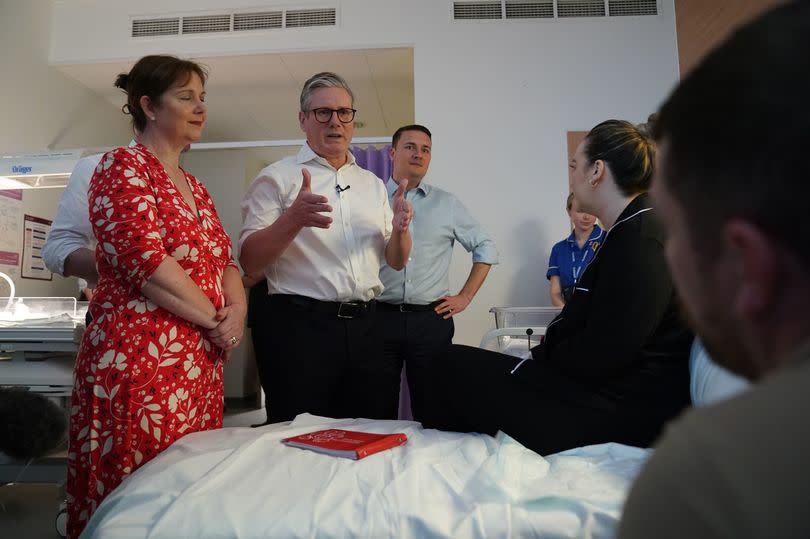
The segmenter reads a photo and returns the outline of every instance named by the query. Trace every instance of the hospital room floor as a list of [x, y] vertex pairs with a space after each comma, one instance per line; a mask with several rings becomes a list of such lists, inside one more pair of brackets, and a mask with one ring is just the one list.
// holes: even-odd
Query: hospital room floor
[[[60, 493], [58, 485], [43, 483], [19, 483], [12, 485], [0, 485], [0, 539], [58, 539], [59, 535], [55, 532], [55, 520], [60, 500]], [[263, 409], [250, 409], [240, 408], [229, 405], [224, 418], [224, 427], [240, 427], [263, 422], [266, 416]]]

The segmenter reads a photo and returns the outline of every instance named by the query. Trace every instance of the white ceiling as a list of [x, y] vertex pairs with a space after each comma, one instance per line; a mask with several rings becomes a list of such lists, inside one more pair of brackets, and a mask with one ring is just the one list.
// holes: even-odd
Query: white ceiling
[[[391, 136], [396, 127], [414, 122], [413, 50], [409, 48], [378, 49], [199, 58], [195, 59], [209, 68], [209, 78], [206, 88], [209, 114], [202, 142], [293, 139], [303, 138], [297, 117], [300, 90], [307, 78], [320, 71], [334, 71], [345, 78], [355, 94], [356, 121], [365, 125], [355, 127], [355, 137], [376, 137]], [[112, 85], [116, 74], [130, 70], [131, 62], [97, 64], [61, 65], [56, 68], [119, 108], [125, 103], [123, 93]]]

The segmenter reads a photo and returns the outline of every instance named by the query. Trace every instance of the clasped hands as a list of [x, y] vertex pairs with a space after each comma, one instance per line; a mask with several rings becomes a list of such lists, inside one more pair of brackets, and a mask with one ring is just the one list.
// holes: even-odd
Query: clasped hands
[[226, 355], [226, 359], [230, 352], [237, 347], [243, 336], [246, 311], [246, 306], [239, 304], [233, 304], [221, 308], [215, 315], [214, 320], [219, 323], [213, 328], [207, 331], [208, 337], [214, 345], [220, 348]]

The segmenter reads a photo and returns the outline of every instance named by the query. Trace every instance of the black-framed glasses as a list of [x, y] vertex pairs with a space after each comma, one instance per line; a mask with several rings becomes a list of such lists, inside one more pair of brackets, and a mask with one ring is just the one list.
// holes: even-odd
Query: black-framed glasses
[[320, 108], [310, 109], [310, 112], [314, 114], [316, 120], [320, 123], [328, 123], [331, 119], [333, 114], [336, 113], [339, 121], [342, 123], [349, 123], [353, 121], [357, 109], [348, 108], [330, 109], [332, 108]]

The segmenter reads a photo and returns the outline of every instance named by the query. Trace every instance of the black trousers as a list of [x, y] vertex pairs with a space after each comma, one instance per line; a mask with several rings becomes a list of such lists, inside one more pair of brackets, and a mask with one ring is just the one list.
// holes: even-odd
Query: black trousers
[[306, 412], [327, 417], [359, 417], [382, 419], [390, 417], [389, 400], [385, 398], [387, 380], [393, 375], [381, 360], [382, 340], [376, 331], [374, 305], [364, 312], [352, 318], [339, 317], [337, 312], [324, 312], [318, 302], [297, 296], [272, 295], [270, 299], [270, 324], [258, 330], [267, 332], [271, 351], [268, 357], [269, 414], [268, 421], [273, 422], [292, 420], [297, 414]]
[[428, 379], [432, 374], [433, 363], [436, 355], [444, 351], [451, 343], [454, 333], [454, 323], [452, 318], [446, 320], [432, 310], [417, 312], [388, 311], [380, 308], [377, 316], [379, 331], [383, 338], [383, 356], [387, 372], [396, 373], [387, 383], [392, 395], [396, 395], [397, 402], [392, 411], [391, 419], [397, 419], [400, 373], [404, 363], [414, 420], [422, 421], [427, 403]]
[[440, 355], [441, 361], [436, 362], [429, 378], [430, 390], [426, 416], [422, 420], [424, 427], [461, 432], [477, 432], [494, 435], [499, 429], [542, 456], [580, 446], [610, 442], [645, 447], [653, 443], [665, 423], [676, 412], [671, 408], [628, 401], [620, 396], [608, 395], [563, 376], [536, 360], [527, 360], [514, 374], [510, 374], [521, 360], [514, 357], [468, 346], [452, 345]]

